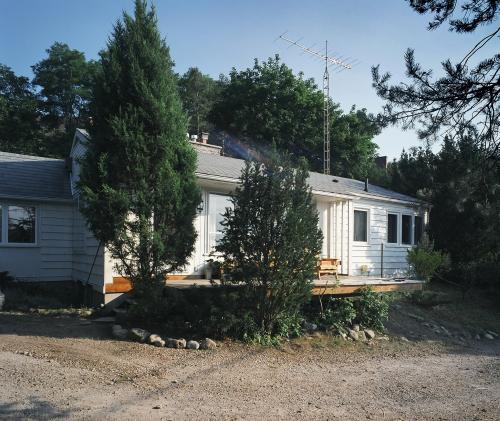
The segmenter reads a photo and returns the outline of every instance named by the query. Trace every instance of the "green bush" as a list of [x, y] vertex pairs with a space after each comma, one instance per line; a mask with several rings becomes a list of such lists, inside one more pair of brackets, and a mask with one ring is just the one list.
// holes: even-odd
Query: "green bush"
[[338, 331], [342, 331], [349, 327], [354, 319], [356, 318], [356, 309], [353, 300], [349, 298], [330, 298], [327, 302], [323, 313], [320, 318], [320, 322], [330, 328], [334, 328]]
[[447, 265], [447, 256], [443, 253], [434, 249], [434, 245], [426, 233], [424, 233], [419, 244], [414, 248], [408, 250], [407, 259], [410, 266], [410, 276], [429, 282], [439, 269]]
[[388, 319], [389, 311], [389, 304], [390, 298], [387, 294], [377, 293], [369, 286], [365, 286], [360, 291], [359, 299], [355, 301], [356, 315], [356, 321], [364, 327], [368, 327], [380, 330], [384, 329], [383, 323]]
[[[265, 164], [248, 163], [242, 173], [239, 184], [232, 198], [234, 209], [227, 208], [222, 225], [225, 233], [215, 249], [222, 255], [224, 273], [231, 277], [221, 280], [224, 285], [237, 285], [240, 298], [238, 307], [231, 306], [234, 310], [233, 316], [242, 321], [247, 332], [247, 326], [257, 327], [257, 331], [252, 333], [260, 337], [277, 336], [287, 337], [296, 333], [298, 316], [309, 299], [318, 256], [321, 250], [322, 233], [318, 226], [318, 214], [312, 199], [311, 190], [307, 183], [308, 173], [303, 162], [296, 169], [292, 166], [290, 157], [280, 156], [274, 151]], [[253, 324], [248, 321], [248, 317], [253, 318]]]

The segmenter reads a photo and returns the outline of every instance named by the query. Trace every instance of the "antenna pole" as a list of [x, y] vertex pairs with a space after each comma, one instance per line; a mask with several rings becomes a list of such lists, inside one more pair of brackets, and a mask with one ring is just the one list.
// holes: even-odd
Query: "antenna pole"
[[329, 115], [329, 83], [328, 60], [328, 41], [325, 41], [325, 68], [323, 78], [323, 96], [324, 106], [323, 112], [324, 116], [323, 123], [324, 147], [324, 174], [330, 175], [330, 138]]
[[340, 67], [344, 69], [350, 69], [352, 68], [351, 64], [345, 62], [338, 58], [328, 56], [328, 41], [325, 42], [325, 52], [324, 54], [319, 51], [314, 50], [288, 38], [283, 33], [279, 38], [290, 44], [295, 46], [307, 53], [315, 57], [319, 58], [325, 62], [325, 68], [323, 76], [323, 99], [324, 103], [323, 112], [323, 129], [324, 151], [323, 161], [324, 165], [324, 174], [330, 175], [330, 163], [330, 134], [329, 117], [330, 82], [330, 78], [327, 66], [332, 65]]

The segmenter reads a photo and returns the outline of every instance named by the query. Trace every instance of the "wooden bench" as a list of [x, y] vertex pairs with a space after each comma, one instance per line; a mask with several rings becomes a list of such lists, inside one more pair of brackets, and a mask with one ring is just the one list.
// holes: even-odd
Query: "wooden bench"
[[322, 275], [331, 275], [335, 276], [335, 279], [338, 280], [338, 269], [341, 263], [340, 259], [332, 258], [321, 258], [318, 263], [317, 270], [317, 276], [320, 281]]

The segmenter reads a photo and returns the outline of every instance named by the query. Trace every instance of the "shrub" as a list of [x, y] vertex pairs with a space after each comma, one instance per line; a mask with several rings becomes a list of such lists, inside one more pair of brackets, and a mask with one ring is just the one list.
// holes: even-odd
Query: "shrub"
[[224, 273], [230, 274], [230, 279], [222, 279], [223, 285], [238, 285], [241, 300], [239, 308], [235, 308], [234, 316], [242, 320], [243, 315], [252, 318], [258, 334], [263, 337], [270, 335], [288, 336], [294, 333], [297, 324], [289, 321], [296, 319], [302, 308], [309, 298], [318, 256], [321, 250], [322, 234], [318, 227], [318, 216], [307, 181], [308, 173], [303, 162], [297, 170], [292, 167], [289, 157], [280, 157], [274, 152], [266, 164], [248, 163], [242, 173], [239, 186], [232, 197], [233, 209], [227, 209], [223, 220], [224, 234], [216, 250], [222, 254]]
[[327, 303], [326, 308], [321, 318], [321, 322], [327, 326], [335, 328], [338, 331], [342, 331], [348, 327], [356, 317], [356, 311], [353, 300], [349, 298], [330, 298]]
[[419, 244], [415, 248], [408, 250], [407, 259], [410, 266], [410, 272], [412, 276], [429, 282], [436, 272], [441, 268], [447, 264], [447, 256], [443, 253], [434, 249], [434, 245], [426, 233], [424, 233]]
[[383, 323], [388, 319], [389, 311], [389, 305], [390, 297], [386, 294], [376, 293], [370, 286], [365, 286], [360, 291], [359, 299], [355, 301], [356, 315], [356, 320], [361, 326], [382, 330], [384, 327]]

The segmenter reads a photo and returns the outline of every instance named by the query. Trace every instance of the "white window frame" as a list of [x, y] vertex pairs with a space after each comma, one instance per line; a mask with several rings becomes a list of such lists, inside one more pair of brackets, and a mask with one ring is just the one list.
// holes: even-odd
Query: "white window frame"
[[[414, 211], [414, 212], [405, 209], [388, 208], [386, 211], [386, 235], [385, 246], [390, 247], [407, 248], [417, 246], [414, 243], [415, 237], [414, 239], [415, 217], [418, 216], [422, 218], [422, 228], [425, 232], [426, 224], [426, 214], [424, 213]], [[398, 239], [397, 243], [391, 243], [387, 242], [388, 230], [388, 214], [393, 214], [397, 215], [398, 219], [398, 228], [397, 235]], [[411, 243], [407, 244], [402, 243], [402, 223], [403, 215], [411, 216]]]
[[206, 225], [205, 234], [206, 236], [205, 255], [218, 254], [215, 250], [215, 244], [212, 244], [210, 236], [211, 232], [210, 209], [210, 195], [223, 196], [230, 198], [232, 194], [214, 191], [208, 191], [206, 197], [206, 202], [205, 206], [206, 212], [205, 211], [206, 217]]
[[[2, 224], [0, 243], [0, 247], [12, 247], [16, 248], [21, 247], [38, 247], [39, 236], [40, 216], [40, 209], [38, 205], [33, 204], [29, 203], [9, 202], [0, 202], [0, 206], [2, 210], [0, 221], [1, 226]], [[35, 241], [31, 243], [17, 243], [8, 241], [8, 213], [9, 207], [33, 207], [35, 210], [35, 225], [34, 229]]]
[[[355, 207], [353, 208], [352, 217], [352, 237], [353, 245], [365, 245], [365, 246], [370, 244], [371, 225], [371, 221], [370, 208], [359, 207]], [[366, 241], [358, 241], [354, 240], [355, 230], [355, 211], [358, 211], [365, 212], [367, 216], [367, 230]]]

